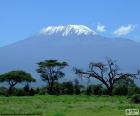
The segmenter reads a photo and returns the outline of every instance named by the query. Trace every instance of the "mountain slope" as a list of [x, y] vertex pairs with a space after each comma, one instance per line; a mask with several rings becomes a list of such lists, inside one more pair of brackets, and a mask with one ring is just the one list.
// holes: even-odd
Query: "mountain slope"
[[[70, 66], [67, 69], [67, 75], [66, 75], [69, 79], [75, 76], [73, 73], [72, 68], [75, 67], [87, 68], [89, 62], [94, 61], [105, 61], [105, 57], [110, 57], [118, 61], [119, 66], [122, 71], [136, 71], [136, 69], [140, 68], [140, 56], [139, 52], [140, 48], [140, 43], [138, 43], [131, 41], [123, 39], [112, 39], [100, 36], [95, 32], [92, 30], [88, 28], [81, 29], [81, 25], [78, 29], [74, 27], [68, 28], [71, 26], [64, 26], [62, 30], [62, 28], [53, 29], [56, 31], [51, 31], [52, 29], [56, 27], [52, 27], [48, 29], [42, 33], [42, 30], [39, 34], [18, 42], [4, 47], [0, 48], [0, 57], [1, 55], [0, 66], [1, 64], [0, 72], [3, 72], [11, 70], [22, 69], [32, 73], [37, 79], [39, 77], [38, 76], [35, 71], [37, 67], [36, 63], [43, 60], [48, 59], [54, 59], [63, 60], [68, 62]], [[41, 82], [39, 79], [39, 84], [40, 86]], [[78, 31], [81, 30], [83, 31]]]

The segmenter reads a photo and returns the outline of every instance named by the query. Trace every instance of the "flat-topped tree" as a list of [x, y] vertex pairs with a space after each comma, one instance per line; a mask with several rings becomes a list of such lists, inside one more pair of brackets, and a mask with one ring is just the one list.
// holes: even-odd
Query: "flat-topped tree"
[[41, 74], [40, 75], [43, 81], [47, 81], [48, 87], [48, 93], [53, 94], [54, 84], [54, 82], [58, 80], [60, 78], [64, 77], [65, 75], [63, 71], [62, 70], [67, 66], [68, 66], [67, 62], [63, 62], [55, 60], [47, 60], [43, 61], [38, 63], [37, 62], [38, 66], [37, 72]]
[[12, 93], [12, 90], [16, 84], [25, 82], [28, 83], [34, 82], [37, 81], [33, 78], [32, 77], [30, 73], [27, 73], [23, 71], [19, 70], [15, 71], [11, 71], [7, 73], [5, 73], [1, 75], [0, 76], [0, 82], [8, 82], [9, 86], [9, 95], [13, 94]]
[[137, 74], [127, 73], [119, 73], [119, 69], [117, 63], [116, 65], [116, 61], [114, 61], [110, 58], [107, 58], [107, 63], [105, 64], [100, 62], [96, 63], [91, 62], [89, 65], [89, 67], [88, 71], [84, 71], [80, 69], [75, 68], [75, 73], [79, 75], [80, 77], [93, 78], [97, 79], [98, 80], [107, 88], [109, 96], [110, 95], [112, 95], [112, 92], [115, 85], [118, 81], [118, 80], [123, 79], [127, 80], [132, 79], [134, 79], [138, 77], [136, 76], [140, 74], [139, 70]]

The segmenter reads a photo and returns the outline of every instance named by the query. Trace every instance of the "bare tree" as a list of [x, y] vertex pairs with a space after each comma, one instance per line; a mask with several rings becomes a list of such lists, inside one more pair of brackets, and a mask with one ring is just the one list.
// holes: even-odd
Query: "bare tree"
[[110, 58], [107, 58], [107, 63], [105, 64], [100, 62], [96, 63], [91, 62], [89, 65], [89, 70], [87, 71], [83, 71], [80, 69], [75, 68], [75, 73], [79, 75], [81, 77], [91, 78], [90, 77], [97, 79], [98, 80], [107, 88], [109, 96], [110, 95], [112, 95], [112, 93], [115, 83], [120, 79], [125, 79], [127, 80], [129, 78], [133, 79], [137, 78], [137, 75], [139, 75], [139, 70], [137, 74], [127, 73], [119, 73], [119, 68], [117, 64], [116, 65], [116, 61], [114, 61]]

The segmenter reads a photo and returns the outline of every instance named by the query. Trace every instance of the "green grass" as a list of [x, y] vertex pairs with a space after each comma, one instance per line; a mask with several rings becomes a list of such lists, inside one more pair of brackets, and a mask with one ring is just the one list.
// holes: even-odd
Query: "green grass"
[[129, 103], [127, 98], [123, 96], [115, 96], [111, 97], [107, 96], [87, 96], [83, 95], [79, 96], [73, 95], [53, 96], [49, 95], [36, 95], [38, 96], [28, 97], [0, 97], [0, 113], [17, 113], [42, 113], [43, 116], [125, 116], [125, 114], [124, 110], [127, 108], [139, 108], [140, 110], [140, 104], [135, 104]]

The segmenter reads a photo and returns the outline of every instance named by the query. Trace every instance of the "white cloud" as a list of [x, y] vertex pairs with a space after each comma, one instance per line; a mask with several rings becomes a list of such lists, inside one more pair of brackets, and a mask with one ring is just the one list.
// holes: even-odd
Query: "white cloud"
[[133, 31], [135, 27], [135, 25], [130, 24], [126, 26], [122, 26], [118, 28], [118, 29], [113, 32], [115, 35], [119, 36], [126, 35]]
[[96, 31], [101, 32], [105, 32], [106, 30], [106, 29], [105, 25], [98, 24], [97, 27]]

